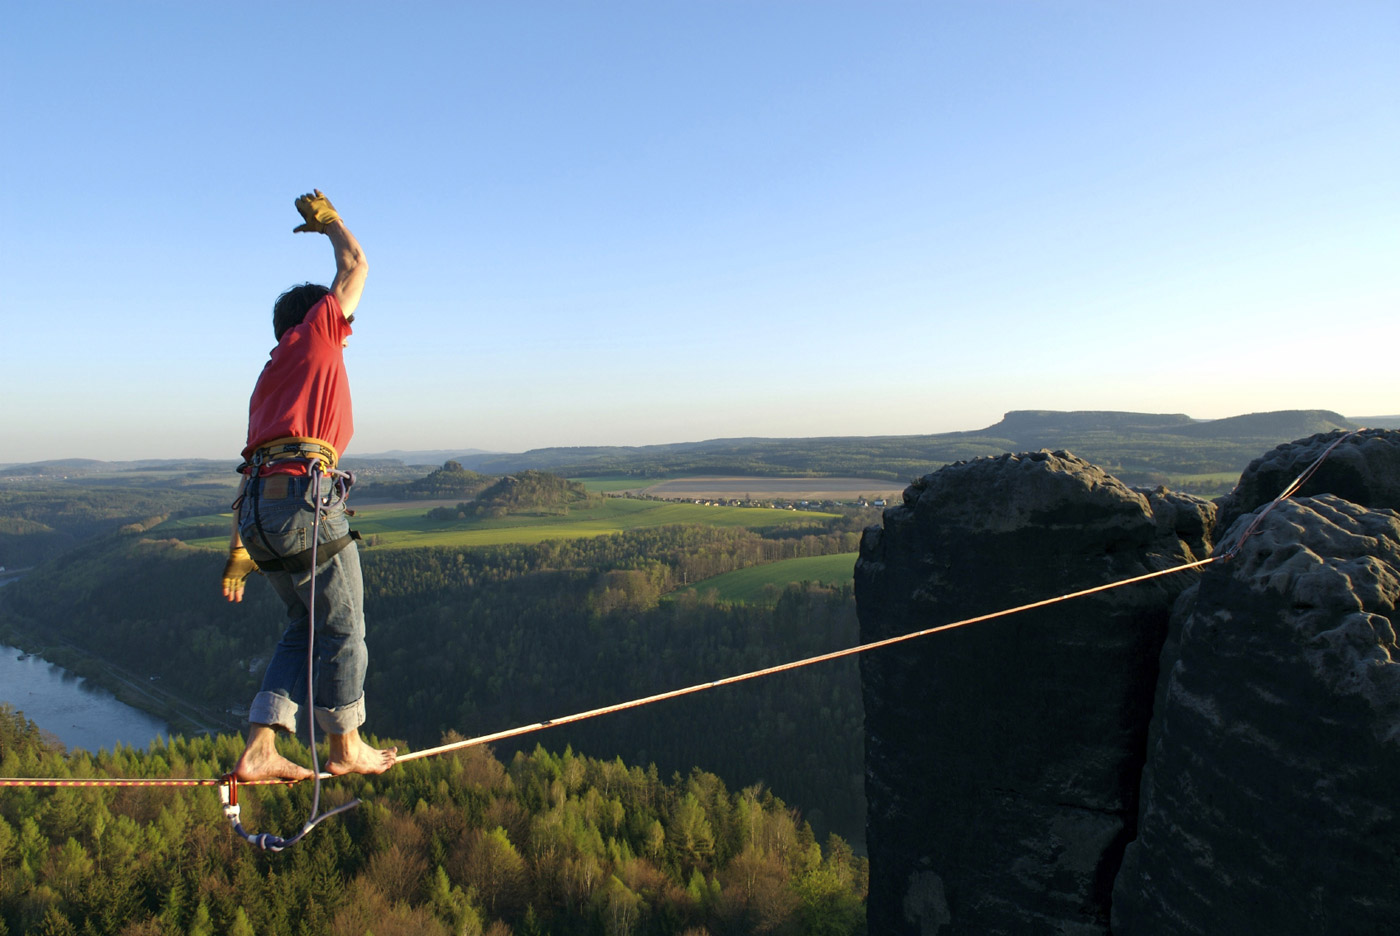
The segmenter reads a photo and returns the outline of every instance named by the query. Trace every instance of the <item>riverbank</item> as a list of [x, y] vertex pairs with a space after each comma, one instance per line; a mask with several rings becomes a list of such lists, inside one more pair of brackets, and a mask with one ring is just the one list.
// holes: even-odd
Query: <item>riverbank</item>
[[93, 753], [122, 746], [144, 750], [171, 734], [169, 725], [144, 711], [123, 703], [110, 692], [37, 655], [0, 643], [0, 708], [17, 712], [37, 726], [50, 745], [58, 745], [70, 752], [81, 750]]
[[243, 722], [226, 713], [213, 711], [166, 690], [147, 677], [133, 672], [70, 643], [58, 642], [25, 626], [11, 614], [0, 617], [0, 643], [8, 644], [27, 654], [34, 654], [109, 692], [120, 702], [166, 723], [171, 733], [184, 735], [242, 733]]

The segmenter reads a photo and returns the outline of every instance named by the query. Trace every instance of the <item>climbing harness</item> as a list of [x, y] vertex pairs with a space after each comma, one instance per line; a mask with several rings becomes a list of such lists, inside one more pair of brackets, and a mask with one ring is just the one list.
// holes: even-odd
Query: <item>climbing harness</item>
[[[338, 453], [330, 444], [318, 439], [303, 437], [285, 437], [258, 446], [250, 459], [236, 470], [245, 476], [245, 484], [231, 507], [237, 514], [246, 498], [249, 502], [254, 526], [262, 548], [273, 558], [256, 562], [260, 571], [284, 571], [298, 575], [316, 567], [318, 544], [289, 556], [282, 555], [272, 546], [262, 525], [260, 501], [288, 496], [291, 490], [289, 476], [278, 474], [263, 476], [262, 469], [278, 464], [293, 461], [305, 462], [311, 476], [323, 472], [334, 479], [336, 500], [326, 507], [343, 504], [354, 481], [354, 473], [338, 471]], [[351, 541], [361, 539], [358, 531], [351, 530], [347, 534], [319, 546], [319, 561], [327, 561], [346, 547]]]
[[[239, 510], [245, 497], [249, 502], [254, 528], [258, 535], [262, 549], [271, 555], [272, 559], [254, 560], [261, 572], [281, 571], [298, 574], [314, 569], [320, 563], [328, 561], [361, 535], [355, 529], [322, 545], [314, 541], [310, 547], [290, 555], [281, 555], [271, 543], [263, 526], [261, 515], [261, 502], [268, 497], [268, 489], [280, 481], [280, 496], [290, 496], [291, 485], [284, 475], [265, 478], [251, 478], [244, 492], [234, 504], [234, 510]], [[354, 482], [353, 473], [330, 469], [326, 474], [333, 478], [333, 492], [329, 503], [317, 509], [317, 521], [322, 509], [343, 505]], [[313, 463], [312, 475], [319, 505], [319, 486], [322, 470], [318, 463]]]
[[334, 446], [323, 440], [311, 437], [300, 437], [292, 436], [279, 438], [259, 445], [255, 448], [252, 457], [237, 469], [241, 474], [251, 467], [260, 469], [282, 461], [301, 460], [316, 460], [329, 470], [333, 470], [338, 466], [339, 455]]

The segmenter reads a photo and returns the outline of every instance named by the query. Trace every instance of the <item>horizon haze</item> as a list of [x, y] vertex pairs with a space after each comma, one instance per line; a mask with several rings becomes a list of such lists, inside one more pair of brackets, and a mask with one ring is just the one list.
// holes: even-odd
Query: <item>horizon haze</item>
[[[567, 449], [664, 448], [672, 446], [703, 446], [709, 443], [727, 441], [778, 442], [820, 438], [848, 440], [861, 438], [882, 439], [915, 438], [933, 434], [898, 433], [879, 436], [813, 436], [801, 437], [724, 435], [706, 439], [670, 440], [638, 446], [616, 446], [600, 443], [584, 443], [576, 445], [545, 445], [517, 451], [485, 450], [467, 447], [436, 446], [417, 450], [394, 449], [368, 452], [351, 449], [344, 455], [351, 459], [398, 459], [406, 465], [437, 465], [445, 461], [482, 456], [508, 456]], [[224, 461], [222, 456], [185, 455], [181, 456], [141, 456], [123, 459], [102, 459], [89, 456], [74, 456], [13, 461], [0, 460], [0, 470], [28, 465], [89, 461], [104, 463], [149, 463], [191, 461]], [[1273, 412], [1233, 414], [1215, 419], [1199, 419], [1183, 413], [1193, 423], [1206, 423], [1229, 419], [1298, 413], [1324, 414], [1329, 412], [1363, 428], [1400, 429], [1400, 414], [1352, 417], [1319, 408]], [[985, 426], [947, 431], [951, 435], [974, 434], [994, 429], [1009, 417], [1019, 414], [1072, 415], [1091, 413], [1143, 416], [1167, 416], [1179, 414], [1155, 413], [1136, 413], [1110, 410], [1062, 411], [1031, 409], [1016, 409], [1003, 414], [1002, 419]]]
[[[293, 234], [296, 195], [322, 188], [363, 244], [371, 270], [347, 354], [357, 428], [351, 452], [414, 451], [458, 440], [466, 448], [514, 453], [547, 446], [657, 444], [681, 438], [916, 435], [987, 425], [1031, 399], [1042, 409], [1188, 413], [1197, 418], [1320, 406], [1341, 413], [1400, 411], [1393, 370], [1381, 355], [1400, 337], [1400, 179], [1399, 4], [1369, 0], [1335, 6], [1303, 2], [1112, 4], [1104, 0], [663, 4], [548, 0], [530, 5], [200, 5], [79, 3], [11, 5], [0, 42], [0, 288], [0, 464], [64, 458], [236, 457], [245, 439], [248, 395], [272, 345], [270, 304], [291, 283], [330, 280], [334, 262], [324, 237]], [[307, 35], [334, 76], [307, 61]]]

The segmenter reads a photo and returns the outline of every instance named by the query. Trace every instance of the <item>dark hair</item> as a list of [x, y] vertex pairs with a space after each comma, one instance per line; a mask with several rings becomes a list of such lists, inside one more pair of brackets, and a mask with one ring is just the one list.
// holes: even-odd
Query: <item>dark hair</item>
[[312, 307], [331, 291], [325, 286], [309, 283], [304, 283], [288, 289], [279, 296], [274, 304], [273, 323], [276, 340], [280, 341], [286, 331], [295, 326], [301, 324]]

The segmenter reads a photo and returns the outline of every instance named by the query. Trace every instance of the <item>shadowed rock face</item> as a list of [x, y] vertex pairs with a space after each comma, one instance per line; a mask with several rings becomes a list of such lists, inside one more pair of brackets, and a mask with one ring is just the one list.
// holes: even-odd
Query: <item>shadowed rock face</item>
[[[870, 867], [869, 932], [883, 934], [1107, 933], [1111, 888], [1125, 845], [1135, 834], [1138, 786], [1161, 648], [1173, 599], [1196, 576], [1185, 573], [889, 647], [862, 657], [866, 715]], [[1043, 452], [962, 462], [919, 480], [864, 538], [855, 578], [863, 641], [875, 640], [1183, 564], [1208, 547], [1210, 505], [1175, 495], [1144, 496], [1071, 454]]]
[[1212, 532], [1215, 525], [1217, 509], [1215, 504], [1194, 496], [1170, 491], [1162, 486], [1144, 493], [1156, 519], [1159, 536], [1180, 539], [1195, 560], [1209, 557], [1212, 552]]
[[[884, 934], [1101, 934], [1125, 935], [1395, 933], [1400, 905], [1400, 663], [1395, 627], [1400, 582], [1400, 431], [1366, 431], [1345, 439], [1296, 497], [1273, 508], [1237, 555], [1204, 568], [913, 641], [866, 655], [868, 842], [871, 861], [870, 932]], [[1206, 557], [1216, 542], [1230, 544], [1338, 436], [1324, 434], [1277, 448], [1253, 463], [1221, 508], [1168, 491], [1132, 492], [1095, 467], [1063, 453], [1007, 456], [954, 465], [918, 481], [864, 538], [855, 581], [864, 640], [875, 640], [1026, 603]]]
[[[1182, 598], [1172, 625], [1180, 634], [1179, 657], [1169, 668], [1144, 781], [1140, 836], [1129, 848], [1114, 894], [1113, 929], [1118, 936], [1225, 933], [1394, 933], [1400, 916], [1400, 680], [1394, 621], [1400, 594], [1400, 516], [1390, 510], [1370, 510], [1332, 495], [1286, 501], [1269, 514], [1235, 559], [1209, 567], [1198, 587]], [[1251, 518], [1245, 515], [1222, 541], [1229, 542]], [[1334, 475], [1350, 482], [1359, 475], [1352, 468]]]
[[[1400, 510], [1400, 432], [1393, 430], [1362, 430], [1342, 442], [1298, 492], [1297, 497], [1331, 493], [1360, 506]], [[1217, 530], [1230, 528], [1241, 515], [1250, 513], [1273, 500], [1327, 449], [1342, 433], [1317, 434], [1307, 439], [1281, 445], [1249, 463], [1235, 490], [1220, 500]], [[1227, 547], [1232, 541], [1221, 540]]]

